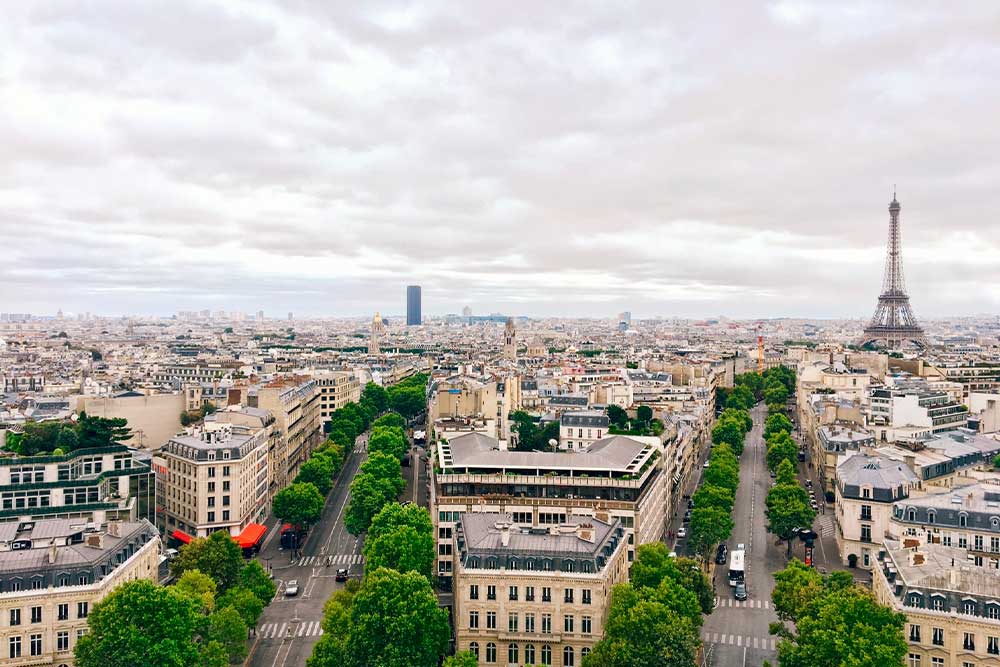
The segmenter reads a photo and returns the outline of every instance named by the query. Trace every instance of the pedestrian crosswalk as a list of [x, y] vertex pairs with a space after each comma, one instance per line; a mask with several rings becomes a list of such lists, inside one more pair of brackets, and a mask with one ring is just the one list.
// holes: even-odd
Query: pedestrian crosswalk
[[754, 649], [775, 651], [776, 641], [774, 637], [767, 636], [763, 637], [712, 632], [702, 632], [702, 641], [707, 644], [726, 644]]
[[815, 523], [815, 527], [821, 536], [826, 537], [832, 537], [835, 531], [834, 520], [834, 516], [831, 514], [825, 514], [816, 518]]
[[[332, 565], [360, 565], [364, 563], [364, 557], [359, 554], [337, 554], [333, 556]], [[328, 556], [318, 555], [312, 556], [305, 556], [297, 560], [295, 564], [299, 566], [316, 566], [325, 565]]]
[[311, 637], [323, 635], [323, 630], [321, 626], [321, 621], [306, 621], [298, 623], [292, 622], [282, 622], [264, 623], [258, 629], [258, 636], [262, 639], [304, 637]]
[[362, 444], [357, 444], [354, 449], [353, 452], [357, 454], [364, 453], [365, 451], [365, 446]]
[[716, 607], [731, 607], [757, 609], [770, 609], [770, 600], [762, 599], [740, 601], [730, 598], [724, 598], [716, 597]]

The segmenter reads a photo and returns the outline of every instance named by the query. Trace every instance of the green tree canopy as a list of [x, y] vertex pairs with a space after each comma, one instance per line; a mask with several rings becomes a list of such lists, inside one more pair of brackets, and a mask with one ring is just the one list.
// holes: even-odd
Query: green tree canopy
[[379, 426], [373, 428], [371, 436], [368, 444], [368, 448], [371, 453], [380, 452], [392, 457], [398, 461], [402, 459], [409, 449], [409, 445], [404, 432], [402, 428], [395, 426]]
[[787, 460], [794, 465], [797, 459], [798, 447], [793, 439], [786, 432], [780, 432], [767, 441], [767, 453], [766, 458], [769, 469], [775, 472], [783, 460]]
[[153, 667], [187, 667], [198, 663], [198, 648], [193, 639], [199, 620], [194, 601], [170, 587], [162, 587], [144, 579], [124, 583], [95, 605], [88, 618], [89, 633], [78, 639], [74, 650], [77, 667], [134, 667], [138, 665]]
[[273, 512], [281, 521], [291, 523], [298, 526], [307, 527], [317, 522], [321, 517], [324, 505], [324, 497], [316, 487], [309, 483], [294, 483], [275, 493], [272, 505]]
[[217, 591], [217, 584], [212, 578], [196, 569], [189, 569], [181, 575], [174, 585], [174, 590], [195, 601], [199, 610], [203, 613], [211, 612], [215, 607], [215, 598]]
[[798, 484], [795, 465], [788, 459], [783, 459], [778, 465], [776, 472], [776, 484], [781, 485], [796, 485]]
[[351, 486], [351, 495], [344, 519], [345, 525], [351, 534], [358, 535], [367, 530], [373, 518], [386, 504], [396, 500], [401, 489], [396, 480], [402, 481], [400, 477], [392, 479], [361, 471], [355, 478]]
[[318, 456], [315, 455], [300, 466], [299, 472], [294, 481], [297, 483], [310, 483], [324, 496], [328, 494], [333, 485], [334, 466], [331, 460], [322, 455]]
[[724, 444], [729, 445], [738, 457], [742, 452], [744, 436], [742, 425], [731, 418], [717, 422], [711, 433], [712, 440], [715, 445]]
[[475, 655], [468, 651], [460, 651], [454, 655], [446, 658], [443, 664], [443, 667], [478, 667], [478, 660]]
[[744, 434], [748, 433], [752, 429], [753, 423], [752, 415], [746, 410], [739, 410], [731, 407], [724, 410], [719, 417], [719, 421], [727, 420], [731, 420], [739, 423]]
[[218, 592], [222, 593], [237, 582], [244, 565], [244, 561], [241, 549], [226, 531], [218, 531], [204, 538], [197, 538], [180, 548], [178, 556], [171, 563], [171, 571], [174, 576], [180, 578], [187, 570], [197, 570], [212, 579], [216, 584]]
[[92, 417], [81, 411], [76, 428], [80, 448], [106, 447], [111, 445], [123, 443], [132, 437], [132, 433], [127, 424], [127, 420], [123, 418], [112, 418]]
[[815, 511], [811, 508], [806, 490], [797, 485], [779, 484], [774, 486], [769, 490], [766, 500], [766, 514], [768, 521], [768, 530], [787, 543], [787, 555], [791, 555], [792, 544], [798, 533], [798, 529], [805, 528], [810, 528], [815, 517]]
[[425, 387], [402, 387], [394, 386], [389, 390], [390, 406], [392, 409], [408, 419], [412, 418], [425, 410], [426, 404]]
[[360, 587], [358, 580], [349, 580], [343, 589], [335, 591], [324, 605], [322, 627], [324, 632], [306, 663], [307, 667], [363, 667], [354, 662], [349, 646], [352, 629], [351, 611], [354, 599]]
[[402, 572], [414, 571], [431, 580], [435, 558], [435, 543], [432, 536], [420, 534], [411, 526], [400, 526], [374, 539], [366, 539], [364, 550], [367, 567], [383, 567]]
[[769, 415], [765, 423], [764, 437], [767, 439], [780, 432], [791, 433], [792, 429], [792, 422], [783, 413], [774, 413]]
[[701, 557], [703, 562], [707, 562], [716, 545], [728, 539], [731, 534], [734, 524], [730, 513], [719, 507], [696, 507], [691, 512], [689, 544]]
[[435, 667], [447, 649], [450, 631], [447, 612], [439, 607], [437, 599], [428, 580], [415, 572], [401, 573], [384, 567], [367, 573], [364, 584], [355, 596], [351, 609], [350, 651], [358, 665], [378, 665], [382, 667]]
[[247, 651], [246, 641], [247, 637], [247, 626], [238, 611], [230, 605], [218, 609], [208, 617], [208, 641], [218, 641], [225, 649], [231, 662], [240, 662], [246, 657]]
[[725, 407], [741, 410], [750, 410], [756, 402], [753, 392], [747, 387], [743, 385], [737, 385], [729, 394]]
[[701, 570], [697, 562], [691, 559], [671, 557], [668, 546], [661, 542], [642, 544], [637, 549], [635, 559], [630, 570], [630, 583], [637, 588], [657, 589], [664, 579], [670, 578], [685, 589], [694, 593], [700, 605], [702, 613], [711, 613], [714, 602], [714, 593], [711, 583]]
[[705, 485], [710, 485], [732, 490], [734, 494], [739, 482], [738, 469], [725, 465], [710, 463], [709, 467], [703, 471], [702, 480]]
[[237, 611], [247, 627], [254, 627], [263, 611], [264, 605], [255, 593], [250, 589], [240, 586], [234, 586], [217, 599], [217, 608], [231, 607]]
[[653, 416], [653, 411], [651, 407], [646, 405], [639, 405], [636, 409], [637, 416], [637, 420], [643, 423], [648, 423], [652, 420]]
[[395, 412], [390, 412], [373, 421], [371, 427], [373, 431], [377, 428], [381, 427], [405, 429], [406, 425], [406, 420], [399, 414]]
[[707, 483], [699, 487], [692, 497], [695, 507], [716, 507], [721, 509], [728, 513], [732, 513], [735, 500], [735, 494], [732, 489], [713, 485]]
[[610, 423], [622, 429], [627, 428], [629, 420], [626, 411], [616, 404], [609, 404], [606, 409], [609, 420]]
[[387, 391], [382, 387], [372, 382], [368, 382], [363, 389], [361, 398], [370, 400], [377, 409], [377, 413], [381, 413], [388, 409], [389, 405], [389, 400]]

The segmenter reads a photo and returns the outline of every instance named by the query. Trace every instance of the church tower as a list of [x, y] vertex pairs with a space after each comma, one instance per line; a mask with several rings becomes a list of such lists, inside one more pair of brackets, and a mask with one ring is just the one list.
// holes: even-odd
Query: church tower
[[368, 346], [368, 354], [371, 356], [380, 355], [380, 340], [384, 333], [384, 324], [379, 312], [376, 312], [371, 325], [370, 338]]
[[503, 351], [503, 357], [516, 362], [517, 356], [517, 347], [516, 334], [513, 319], [508, 317], [505, 328]]

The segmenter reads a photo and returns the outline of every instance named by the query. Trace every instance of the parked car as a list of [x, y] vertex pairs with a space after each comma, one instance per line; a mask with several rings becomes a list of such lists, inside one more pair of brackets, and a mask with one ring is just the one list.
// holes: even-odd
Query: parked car
[[717, 565], [718, 564], [723, 565], [727, 563], [728, 549], [725, 544], [718, 545], [715, 561]]
[[335, 580], [337, 582], [346, 582], [349, 576], [349, 570], [344, 568], [340, 568], [336, 571]]
[[748, 591], [745, 583], [741, 582], [735, 586], [734, 592], [734, 596], [736, 600], [740, 601], [744, 601], [748, 599]]
[[706, 460], [703, 465], [703, 468], [707, 469], [710, 465], [709, 461]]
[[690, 499], [688, 499], [687, 503], [687, 507], [689, 510], [694, 508], [694, 501]]
[[299, 589], [297, 580], [289, 580], [286, 584], [284, 593], [286, 597], [293, 597], [298, 595]]
[[678, 529], [677, 534], [677, 538], [680, 539], [686, 538], [686, 528], [682, 526]]
[[687, 523], [691, 521], [691, 514], [692, 514], [690, 510], [687, 510], [684, 515], [682, 519], [684, 523]]
[[743, 543], [738, 543], [736, 546], [736, 550], [739, 551], [745, 551], [745, 544]]
[[815, 499], [811, 500], [810, 505], [811, 507], [814, 511], [818, 509], [818, 505]]

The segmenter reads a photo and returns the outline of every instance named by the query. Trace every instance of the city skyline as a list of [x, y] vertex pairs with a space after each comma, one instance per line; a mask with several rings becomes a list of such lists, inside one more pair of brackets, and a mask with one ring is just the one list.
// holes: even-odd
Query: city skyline
[[455, 17], [446, 6], [289, 7], [265, 2], [243, 7], [171, 2], [171, 20], [127, 2], [110, 2], [94, 13], [68, 3], [11, 7], [0, 33], [11, 54], [0, 78], [4, 107], [0, 229], [10, 241], [0, 274], [2, 310], [22, 312], [80, 311], [146, 314], [221, 308], [315, 316], [363, 316], [404, 311], [400, 284], [422, 284], [426, 315], [457, 313], [463, 308], [532, 316], [605, 316], [627, 308], [640, 317], [867, 317], [878, 292], [893, 182], [905, 209], [904, 259], [913, 306], [923, 319], [992, 311], [1000, 304], [1000, 225], [995, 225], [998, 130], [989, 120], [1000, 99], [994, 85], [998, 9], [987, 6], [900, 11], [893, 3], [840, 6], [781, 1], [759, 9], [718, 3], [715, 11], [697, 17], [641, 2], [631, 11], [582, 4], [573, 14], [539, 7], [528, 16], [479, 5]]

